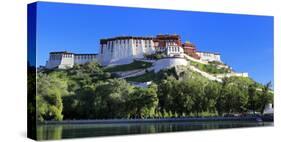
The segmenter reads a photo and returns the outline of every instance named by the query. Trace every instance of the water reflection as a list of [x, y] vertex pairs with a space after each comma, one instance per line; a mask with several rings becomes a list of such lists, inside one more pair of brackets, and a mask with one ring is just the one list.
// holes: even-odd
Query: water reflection
[[268, 123], [260, 122], [262, 123], [254, 122], [173, 122], [169, 123], [165, 122], [166, 123], [140, 123], [118, 124], [80, 124], [58, 125], [39, 125], [37, 128], [37, 136], [38, 140], [49, 140], [53, 139], [72, 138], [90, 137], [99, 136], [108, 136], [117, 135], [134, 134], [150, 133], [167, 132], [184, 131], [197, 130], [214, 129], [227, 128], [251, 127], [260, 126], [269, 126], [274, 124], [272, 123]]
[[51, 126], [47, 125], [41, 125], [37, 127], [37, 136], [38, 140], [45, 140], [58, 139], [62, 139], [62, 135], [63, 129], [64, 127], [61, 125], [55, 125]]

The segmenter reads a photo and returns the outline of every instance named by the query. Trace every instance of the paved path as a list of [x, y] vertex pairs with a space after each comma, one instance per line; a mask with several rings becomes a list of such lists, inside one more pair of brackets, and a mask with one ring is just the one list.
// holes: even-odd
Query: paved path
[[154, 67], [153, 66], [148, 68], [143, 69], [133, 70], [132, 71], [122, 72], [123, 76], [122, 74], [120, 78], [124, 78], [122, 79], [126, 78], [138, 76], [142, 75], [150, 71], [154, 70]]
[[189, 68], [194, 71], [209, 79], [210, 80], [214, 80], [220, 82], [222, 82], [222, 79], [215, 76], [206, 72], [202, 71], [195, 67], [191, 65], [190, 66]]
[[188, 60], [189, 60], [203, 64], [210, 64], [208, 62], [196, 59], [189, 56], [185, 54], [184, 53], [184, 57]]

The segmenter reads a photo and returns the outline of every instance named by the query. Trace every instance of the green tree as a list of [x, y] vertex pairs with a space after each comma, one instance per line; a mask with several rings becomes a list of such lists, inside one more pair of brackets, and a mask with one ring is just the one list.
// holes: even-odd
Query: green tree
[[164, 110], [169, 111], [173, 111], [175, 103], [174, 105], [173, 101], [174, 103], [174, 93], [176, 93], [174, 86], [177, 84], [177, 80], [173, 77], [169, 77], [166, 79], [161, 81], [159, 85], [158, 86], [158, 90], [159, 106], [162, 113]]
[[175, 112], [178, 112], [180, 114], [186, 113], [189, 114], [192, 110], [192, 108], [194, 104], [193, 96], [192, 91], [190, 87], [190, 80], [183, 80], [175, 84], [174, 88], [178, 91], [175, 91], [175, 93], [173, 101], [178, 103], [174, 103], [175, 107], [173, 107]]
[[195, 112], [197, 117], [198, 115], [199, 117], [199, 113], [203, 111], [204, 111], [205, 96], [204, 95], [204, 83], [200, 80], [192, 80], [193, 81], [190, 81], [189, 86], [191, 90], [192, 95], [192, 99], [194, 103], [193, 107], [192, 108], [192, 112]]
[[236, 84], [232, 82], [230, 82], [230, 83], [226, 85], [223, 92], [226, 100], [225, 101], [225, 110], [227, 113], [240, 112], [246, 111], [245, 110], [247, 102], [247, 95], [239, 88], [238, 84]]
[[252, 112], [253, 110], [253, 114], [255, 114], [256, 108], [256, 102], [257, 98], [256, 100], [257, 96], [257, 85], [255, 84], [251, 84], [250, 86], [249, 84], [248, 91], [249, 98], [248, 105], [250, 107], [248, 107]]
[[39, 74], [37, 78], [37, 94], [36, 98], [37, 112], [37, 120], [41, 121], [48, 120], [62, 120], [63, 118], [62, 111], [63, 107], [62, 103], [62, 99], [61, 97], [68, 94], [67, 90], [67, 86], [65, 82], [55, 77], [44, 74]]
[[101, 117], [108, 118], [118, 118], [127, 116], [130, 110], [126, 104], [130, 98], [129, 98], [133, 91], [133, 87], [124, 80], [122, 79], [110, 79], [97, 85], [96, 90], [96, 95], [94, 105], [93, 107], [97, 108], [99, 116]]
[[134, 89], [134, 93], [131, 94], [129, 102], [132, 110], [132, 116], [136, 118], [138, 118], [151, 117], [155, 115], [156, 110], [158, 103], [157, 91], [157, 87], [154, 83], [147, 88], [141, 88], [137, 87]]
[[212, 112], [216, 112], [216, 107], [219, 96], [221, 92], [222, 86], [220, 83], [212, 81], [208, 81], [208, 83], [205, 87], [204, 91], [204, 95], [206, 99], [205, 101], [206, 101], [205, 105], [207, 105], [203, 108], [207, 109], [204, 111]]
[[258, 99], [259, 101], [259, 109], [262, 115], [263, 113], [264, 115], [264, 110], [267, 104], [272, 103], [273, 99], [273, 95], [274, 94], [270, 93], [271, 82], [269, 82], [265, 85], [264, 85]]

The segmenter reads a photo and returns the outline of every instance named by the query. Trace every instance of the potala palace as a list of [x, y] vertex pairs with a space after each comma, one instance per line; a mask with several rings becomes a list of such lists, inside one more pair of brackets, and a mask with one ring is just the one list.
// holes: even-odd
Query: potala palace
[[76, 54], [65, 51], [61, 52], [50, 52], [49, 60], [47, 61], [46, 68], [58, 68], [63, 69], [69, 67], [71, 67], [75, 64], [81, 64], [94, 61], [99, 63], [104, 66], [113, 65], [118, 65], [131, 63], [135, 59], [140, 59], [144, 58], [144, 55], [152, 54], [162, 52], [166, 53], [169, 57], [173, 57], [180, 56], [184, 54], [188, 55], [196, 59], [199, 59], [203, 61], [216, 61], [221, 62], [220, 58], [220, 54], [216, 53], [196, 51], [196, 47], [190, 42], [182, 43], [179, 35], [158, 35], [155, 37], [143, 37], [123, 36], [105, 39], [100, 39], [100, 47], [99, 54]]
[[[192, 61], [197, 62], [204, 64], [208, 64], [210, 62], [217, 62], [223, 64], [219, 53], [205, 52], [198, 51], [195, 45], [190, 42], [182, 42], [180, 36], [175, 34], [167, 34], [163, 35], [157, 35], [154, 37], [130, 36], [121, 36], [110, 38], [100, 40], [100, 46], [98, 54], [79, 54], [71, 53], [66, 51], [60, 52], [51, 52], [48, 60], [45, 67], [48, 69], [52, 69], [56, 68], [60, 69], [71, 68], [75, 64], [83, 64], [89, 62], [96, 62], [105, 67], [128, 64], [132, 63], [135, 60], [140, 60], [149, 62], [153, 62], [154, 66], [153, 70], [157, 72], [158, 71], [164, 68], [167, 68], [179, 65], [189, 65], [188, 60]], [[153, 60], [147, 59], [148, 55], [152, 55], [154, 54], [163, 54], [166, 56], [159, 60]], [[226, 77], [235, 75], [240, 76], [248, 76], [248, 73], [236, 73], [232, 72], [228, 74], [219, 75], [222, 77]]]

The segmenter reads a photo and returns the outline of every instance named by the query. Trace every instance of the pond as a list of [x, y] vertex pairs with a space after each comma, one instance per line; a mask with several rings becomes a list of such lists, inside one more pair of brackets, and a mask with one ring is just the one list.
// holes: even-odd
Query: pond
[[185, 131], [198, 130], [218, 129], [225, 128], [233, 128], [250, 127], [269, 126], [273, 126], [273, 122], [266, 122], [244, 121], [215, 121], [213, 122], [172, 122], [150, 123], [125, 123], [103, 124], [46, 124], [37, 126], [37, 136], [38, 140], [51, 140], [55, 139], [76, 138], [88, 137], [107, 136], [121, 135], [136, 134], [154, 133], [167, 132]]

